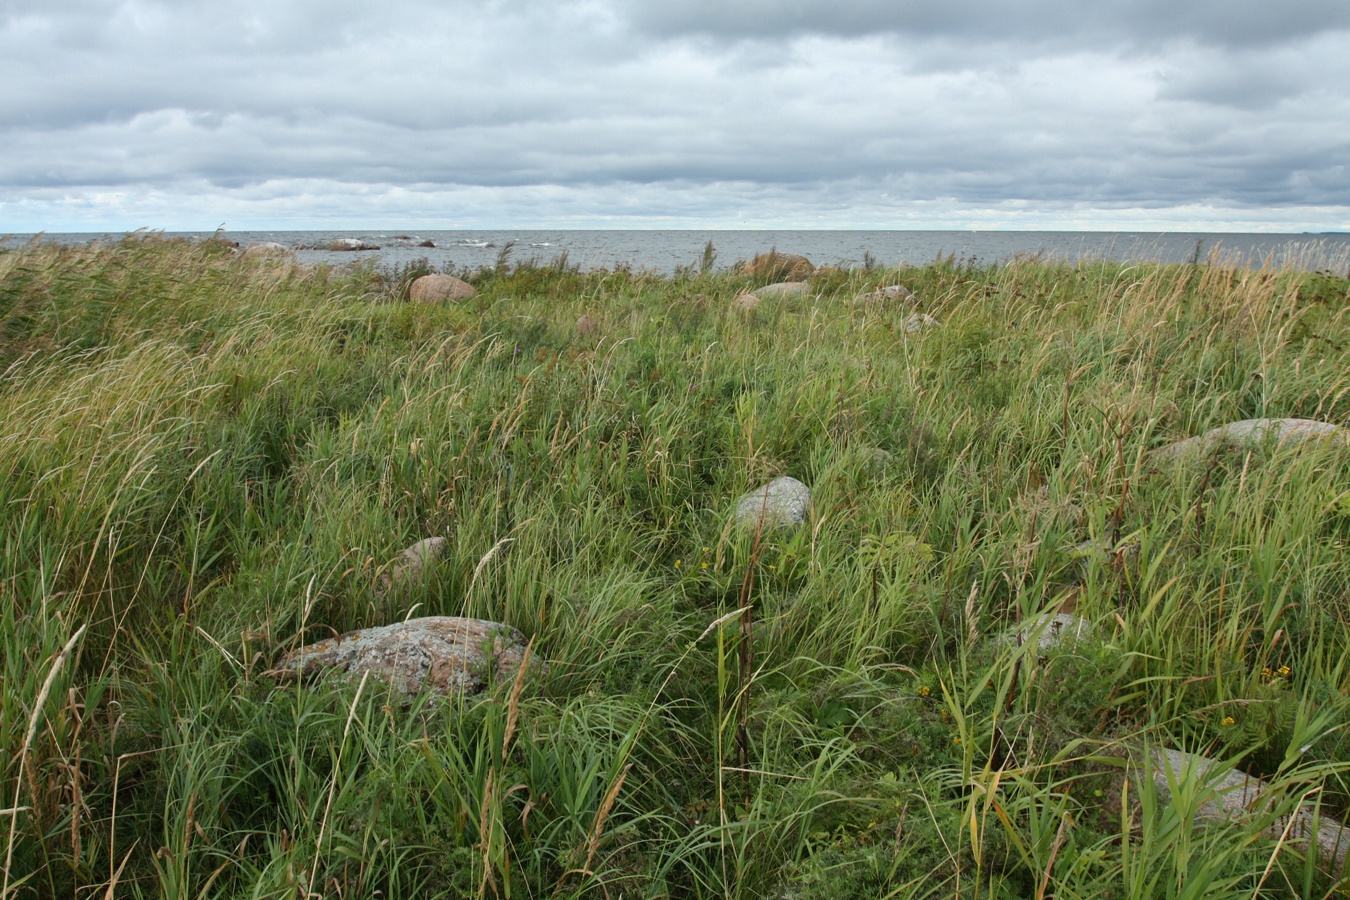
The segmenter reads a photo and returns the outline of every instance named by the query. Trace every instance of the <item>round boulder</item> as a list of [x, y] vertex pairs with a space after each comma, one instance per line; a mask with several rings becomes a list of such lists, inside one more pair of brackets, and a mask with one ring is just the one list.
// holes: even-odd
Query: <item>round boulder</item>
[[502, 624], [484, 620], [444, 616], [431, 616], [355, 631], [307, 645], [289, 653], [283, 659], [278, 670], [308, 677], [328, 672], [343, 674], [353, 680], [368, 673], [386, 682], [398, 693], [408, 697], [424, 689], [445, 695], [481, 692], [489, 679], [505, 680], [514, 679], [525, 659], [525, 639], [518, 631]]
[[738, 525], [749, 530], [769, 530], [782, 527], [793, 527], [805, 521], [810, 505], [810, 490], [804, 483], [787, 476], [775, 479], [767, 484], [744, 495], [736, 503], [735, 518]]
[[797, 254], [783, 253], [772, 250], [766, 254], [758, 254], [741, 267], [741, 273], [756, 278], [772, 278], [787, 281], [801, 281], [814, 273], [816, 267], [805, 257]]
[[475, 289], [465, 281], [450, 275], [442, 274], [432, 274], [422, 276], [414, 280], [410, 288], [410, 299], [417, 302], [454, 301], [471, 298], [476, 295]]
[[739, 313], [750, 313], [757, 309], [761, 302], [759, 298], [755, 293], [743, 293], [736, 297], [732, 304], [733, 310]]

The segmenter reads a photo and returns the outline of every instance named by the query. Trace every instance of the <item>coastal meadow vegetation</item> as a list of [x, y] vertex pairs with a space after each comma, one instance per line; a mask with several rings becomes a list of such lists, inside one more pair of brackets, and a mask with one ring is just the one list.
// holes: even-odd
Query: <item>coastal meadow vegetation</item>
[[[36, 243], [0, 250], [0, 898], [227, 898], [1230, 898], [1342, 896], [1343, 852], [1323, 852], [1307, 830], [1335, 831], [1350, 815], [1350, 451], [1344, 439], [1223, 444], [1175, 458], [1156, 451], [1234, 421], [1281, 417], [1350, 425], [1350, 279], [1344, 271], [1238, 267], [1215, 252], [1186, 264], [939, 259], [922, 266], [817, 269], [807, 291], [736, 305], [764, 280], [718, 265], [714, 247], [673, 275], [511, 259], [470, 274], [477, 296], [451, 303], [410, 303], [409, 282], [431, 266], [304, 268], [287, 259], [244, 259], [224, 243], [145, 235], [79, 248]], [[380, 678], [300, 680], [277, 670], [286, 652], [326, 636], [431, 615], [476, 617], [518, 628], [538, 664], [472, 695], [402, 697]], [[732, 517], [737, 497], [785, 474], [810, 486], [810, 513], [798, 528], [743, 530]], [[447, 552], [416, 584], [387, 578], [403, 547], [441, 535]], [[1212, 771], [1262, 782], [1260, 797], [1223, 812]], [[894, 284], [914, 298], [856, 302]]]

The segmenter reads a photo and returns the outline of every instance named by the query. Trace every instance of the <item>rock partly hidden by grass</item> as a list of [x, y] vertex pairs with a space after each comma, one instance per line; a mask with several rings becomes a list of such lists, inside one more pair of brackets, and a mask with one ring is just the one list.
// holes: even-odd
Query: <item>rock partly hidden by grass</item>
[[[1, 896], [864, 898], [889, 897], [1326, 897], [1338, 886], [1350, 800], [1350, 466], [1350, 335], [1345, 272], [1053, 261], [822, 269], [777, 252], [719, 271], [713, 247], [676, 275], [500, 261], [484, 272], [297, 266], [286, 252], [139, 236], [115, 244], [0, 250], [0, 788]], [[421, 277], [474, 282], [454, 303], [409, 302]]]

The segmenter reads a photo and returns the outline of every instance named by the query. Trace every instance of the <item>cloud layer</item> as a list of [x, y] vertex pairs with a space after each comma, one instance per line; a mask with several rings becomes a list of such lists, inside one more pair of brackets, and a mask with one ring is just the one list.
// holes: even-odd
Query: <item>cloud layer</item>
[[209, 3], [198, 0], [4, 0], [0, 17], [0, 231], [126, 228], [406, 227], [1030, 227], [1327, 229], [1350, 227], [1350, 6], [1342, 2], [1113, 2], [1098, 4], [961, 2], [768, 0], [440, 2], [433, 0]]

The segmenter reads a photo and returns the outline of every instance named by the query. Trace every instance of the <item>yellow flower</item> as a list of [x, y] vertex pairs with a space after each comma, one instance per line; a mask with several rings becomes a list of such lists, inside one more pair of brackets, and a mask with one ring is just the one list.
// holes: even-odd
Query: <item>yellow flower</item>
[[682, 564], [682, 560], [678, 559], [677, 559], [674, 564], [675, 568], [679, 568]]
[[931, 689], [927, 686], [921, 686], [918, 688], [918, 692], [921, 697], [928, 697], [931, 693]]
[[1235, 719], [1230, 716], [1225, 716], [1220, 723], [1222, 727], [1227, 727], [1231, 726], [1235, 724]]
[[700, 565], [701, 570], [702, 569], [706, 569], [709, 567], [709, 563], [705, 561], [703, 561]]

